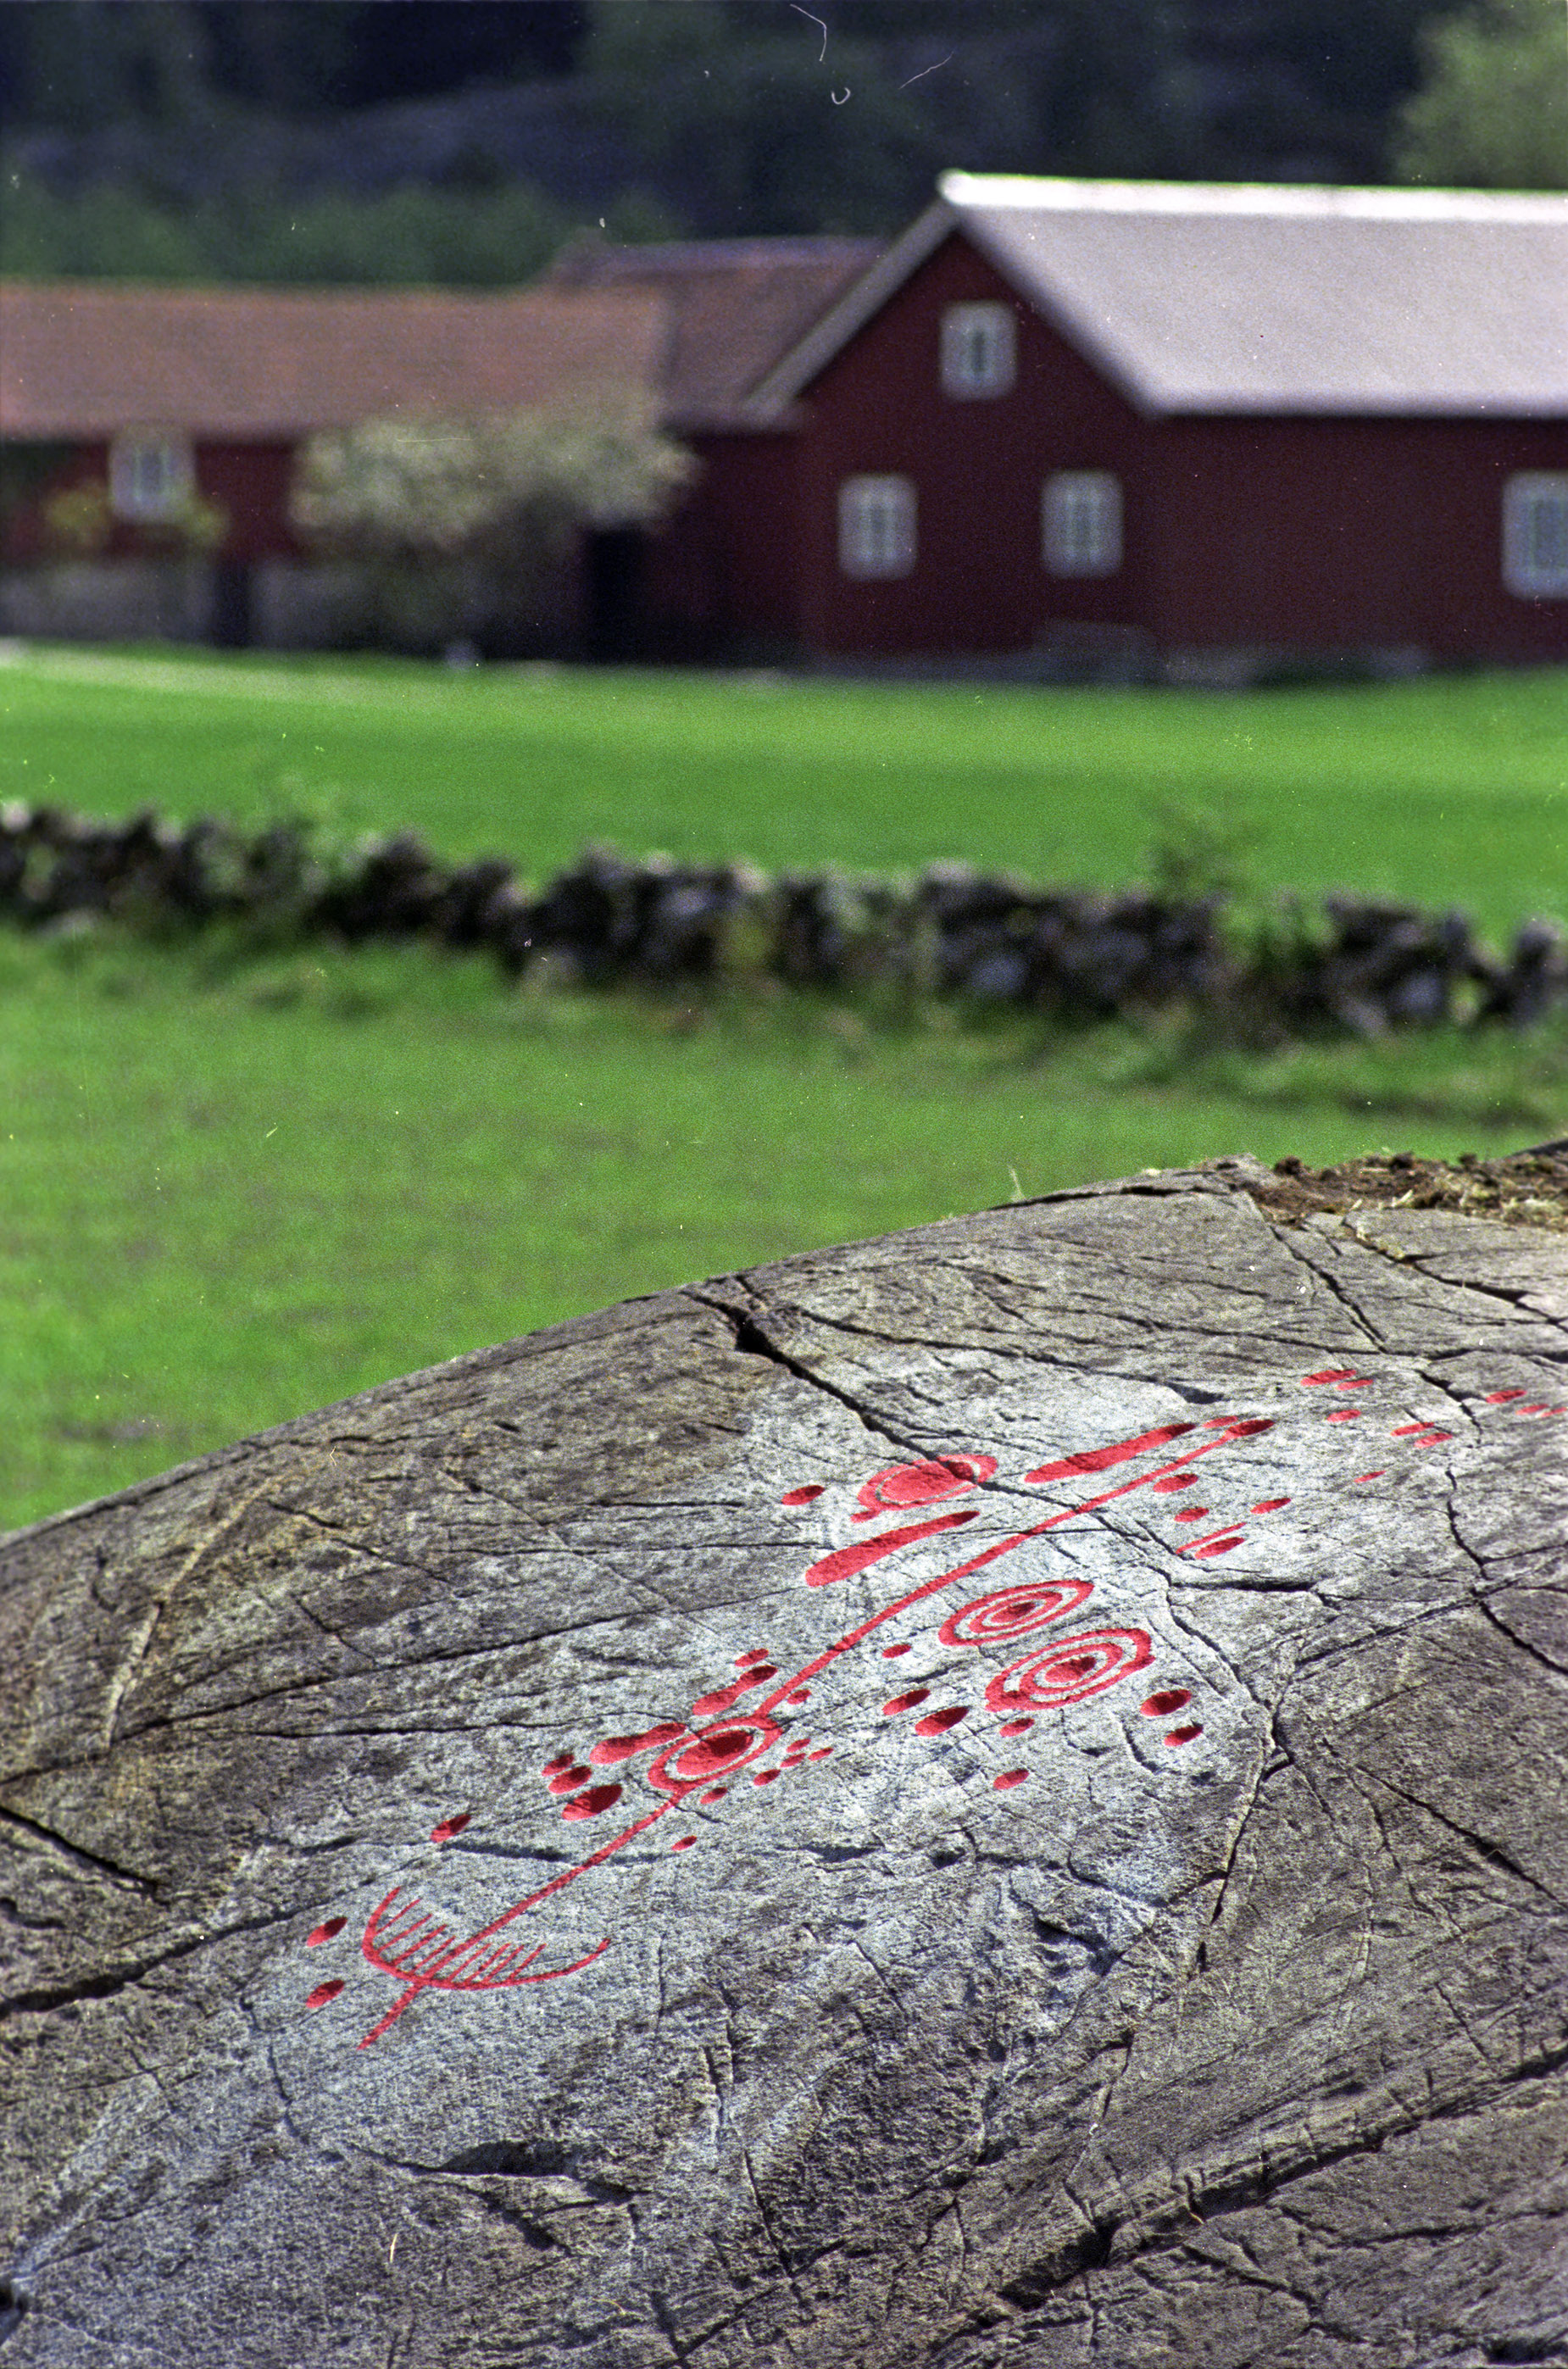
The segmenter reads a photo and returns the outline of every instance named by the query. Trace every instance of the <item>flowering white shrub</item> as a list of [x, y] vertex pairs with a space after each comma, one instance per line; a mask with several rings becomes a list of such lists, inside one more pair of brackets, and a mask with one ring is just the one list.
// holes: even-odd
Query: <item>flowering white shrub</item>
[[327, 555], [385, 562], [468, 561], [490, 569], [510, 569], [541, 546], [556, 555], [581, 528], [649, 524], [664, 515], [696, 465], [681, 447], [657, 429], [646, 396], [633, 390], [602, 394], [567, 410], [530, 410], [467, 417], [385, 417], [312, 436], [302, 451], [292, 494], [291, 516], [298, 531]]

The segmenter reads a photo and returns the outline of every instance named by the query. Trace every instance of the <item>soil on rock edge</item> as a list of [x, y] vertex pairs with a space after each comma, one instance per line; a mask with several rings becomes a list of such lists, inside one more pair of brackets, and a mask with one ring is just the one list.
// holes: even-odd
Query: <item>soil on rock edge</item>
[[[1244, 1160], [1089, 1188], [665, 1293], [392, 1384], [0, 1543], [0, 2357], [6, 2369], [1404, 2369], [1568, 2359], [1568, 1245], [1522, 1204], [1550, 1202], [1562, 1146], [1470, 1171], [1387, 1162], [1280, 1176]], [[1464, 1176], [1498, 1197], [1486, 1217], [1445, 1197]]]
[[1258, 1174], [1247, 1184], [1254, 1198], [1270, 1213], [1294, 1222], [1317, 1212], [1344, 1212], [1365, 1207], [1433, 1208], [1568, 1231], [1568, 1138], [1489, 1162], [1470, 1155], [1456, 1164], [1420, 1158], [1410, 1152], [1384, 1153], [1314, 1171], [1297, 1159], [1281, 1160], [1267, 1175]]

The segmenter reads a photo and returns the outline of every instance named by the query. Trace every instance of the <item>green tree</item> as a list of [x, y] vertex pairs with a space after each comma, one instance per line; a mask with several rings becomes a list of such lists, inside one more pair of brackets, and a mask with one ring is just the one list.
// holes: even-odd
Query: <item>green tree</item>
[[[13, 165], [0, 168], [0, 276], [27, 279], [107, 278], [168, 283], [255, 282], [263, 284], [515, 286], [539, 276], [577, 226], [572, 213], [531, 182], [509, 181], [476, 189], [436, 188], [411, 182], [369, 196], [330, 189], [302, 198], [243, 189], [182, 207], [120, 182], [98, 182], [75, 191], [59, 190]], [[679, 235], [681, 226], [666, 207], [635, 193], [603, 209], [610, 235], [626, 242]]]
[[0, 177], [0, 277], [22, 279], [109, 278], [178, 284], [218, 275], [206, 269], [202, 243], [189, 216], [112, 183], [97, 183], [74, 192], [59, 192], [11, 164]]
[[1487, 0], [1482, 8], [1432, 25], [1422, 38], [1427, 72], [1420, 87], [1401, 110], [1391, 155], [1396, 177], [1408, 182], [1528, 189], [1568, 189], [1568, 14], [1563, 0]]

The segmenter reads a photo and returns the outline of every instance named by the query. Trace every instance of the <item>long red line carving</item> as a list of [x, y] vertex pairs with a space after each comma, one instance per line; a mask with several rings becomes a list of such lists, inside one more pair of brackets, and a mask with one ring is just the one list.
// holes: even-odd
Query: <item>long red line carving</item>
[[[1036, 1466], [1024, 1477], [1030, 1485], [1056, 1487], [1139, 1463], [1143, 1470], [1047, 1514], [884, 1604], [785, 1676], [758, 1649], [738, 1656], [736, 1678], [696, 1698], [686, 1719], [662, 1719], [637, 1734], [601, 1738], [581, 1761], [561, 1753], [542, 1771], [567, 1822], [603, 1816], [624, 1798], [621, 1781], [593, 1782], [594, 1773], [644, 1760], [643, 1780], [661, 1799], [586, 1856], [471, 1932], [462, 1934], [396, 1884], [370, 1914], [359, 1943], [364, 1963], [399, 1986], [399, 1997], [357, 2044], [372, 2046], [423, 1993], [481, 1994], [552, 1982], [581, 1972], [611, 1947], [610, 1935], [563, 1964], [540, 1965], [546, 1944], [511, 1937], [510, 1928], [652, 1830], [694, 1795], [710, 1809], [727, 1796], [733, 1779], [772, 1752], [819, 1676], [903, 1615], [1040, 1537], [1144, 1489], [1163, 1496], [1191, 1486], [1191, 1468], [1208, 1456], [1274, 1429], [1275, 1417], [1220, 1416], [1165, 1425]], [[1039, 1714], [1103, 1692], [1150, 1665], [1153, 1648], [1144, 1630], [1109, 1627], [1064, 1635], [1007, 1665], [984, 1688], [984, 1702], [1008, 1738], [1028, 1734]], [[1001, 1588], [960, 1606], [941, 1623], [938, 1639], [946, 1647], [1003, 1645], [1067, 1618], [1093, 1594], [1092, 1582], [1059, 1577]], [[994, 1458], [957, 1453], [880, 1471], [858, 1489], [856, 1524], [975, 1491], [997, 1471]], [[823, 1589], [977, 1517], [972, 1506], [896, 1526], [818, 1557], [802, 1574], [806, 1586]], [[803, 1733], [789, 1740], [778, 1762], [751, 1773], [761, 1787], [832, 1751]], [[1236, 1518], [1175, 1550], [1198, 1559], [1231, 1551], [1247, 1535]], [[933, 1742], [968, 1720], [970, 1705], [947, 1704], [921, 1713], [915, 1732]], [[1191, 1702], [1187, 1688], [1157, 1688], [1139, 1708], [1162, 1719]], [[1360, 1391], [1371, 1382], [1350, 1368], [1306, 1376], [1304, 1385]], [[1396, 1425], [1391, 1435], [1417, 1449], [1453, 1436], [1429, 1423]], [[926, 1704], [931, 1688], [918, 1685], [887, 1701], [882, 1716], [894, 1719]], [[1483, 1403], [1532, 1416], [1564, 1412], [1500, 1390]], [[1165, 1735], [1166, 1745], [1183, 1747], [1203, 1734], [1202, 1722], [1190, 1720]], [[430, 1839], [452, 1841], [471, 1823], [465, 1813], [442, 1820]], [[312, 1948], [336, 1938], [347, 1921], [338, 1916], [308, 1935]], [[318, 1985], [305, 2005], [326, 2005], [346, 1987], [337, 1980]], [[998, 1792], [1021, 1785], [1031, 1772], [1016, 1767], [991, 1779]], [[804, 1506], [824, 1493], [815, 1484], [787, 1492], [784, 1504]], [[1253, 1504], [1250, 1516], [1269, 1515], [1292, 1502], [1281, 1496]], [[1207, 1507], [1172, 1509], [1176, 1522], [1201, 1518]], [[889, 1659], [910, 1650], [903, 1641], [882, 1649]], [[696, 1839], [682, 1834], [670, 1848], [681, 1852]]]

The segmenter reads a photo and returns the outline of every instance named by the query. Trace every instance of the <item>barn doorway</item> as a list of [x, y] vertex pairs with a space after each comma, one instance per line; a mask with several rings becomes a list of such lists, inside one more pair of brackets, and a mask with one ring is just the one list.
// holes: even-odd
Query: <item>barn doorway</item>
[[235, 649], [250, 647], [254, 637], [254, 601], [251, 566], [246, 561], [220, 561], [213, 566], [210, 634], [213, 647]]
[[596, 530], [587, 535], [584, 557], [584, 644], [589, 659], [602, 662], [623, 661], [640, 655], [644, 632], [643, 594], [647, 550], [644, 530], [628, 526]]

